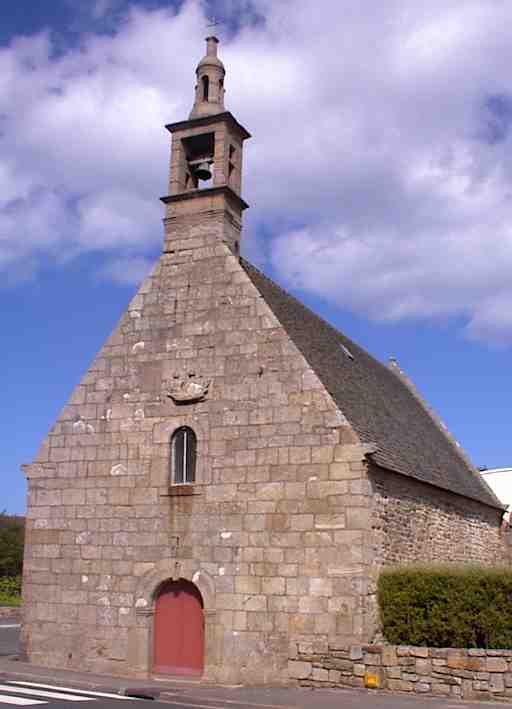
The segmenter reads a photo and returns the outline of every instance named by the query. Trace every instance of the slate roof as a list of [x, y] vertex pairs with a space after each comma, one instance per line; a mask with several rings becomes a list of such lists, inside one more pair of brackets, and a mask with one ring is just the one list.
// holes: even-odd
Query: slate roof
[[349, 421], [363, 442], [376, 444], [377, 450], [370, 458], [379, 466], [478, 501], [501, 510], [503, 506], [447, 433], [443, 431], [440, 424], [399, 376], [317, 315], [245, 260], [241, 258], [241, 265], [275, 315], [331, 395], [338, 407]]

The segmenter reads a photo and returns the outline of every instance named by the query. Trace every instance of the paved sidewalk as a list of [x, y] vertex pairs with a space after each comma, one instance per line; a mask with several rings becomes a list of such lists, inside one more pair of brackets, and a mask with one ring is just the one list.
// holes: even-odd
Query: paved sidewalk
[[121, 693], [136, 688], [143, 688], [156, 695], [167, 690], [174, 691], [177, 687], [198, 686], [199, 683], [177, 682], [163, 682], [155, 680], [140, 680], [128, 678], [106, 676], [64, 669], [47, 668], [20, 661], [12, 657], [0, 657], [0, 680], [13, 679], [51, 683], [60, 683], [80, 689], [90, 689], [110, 691]]

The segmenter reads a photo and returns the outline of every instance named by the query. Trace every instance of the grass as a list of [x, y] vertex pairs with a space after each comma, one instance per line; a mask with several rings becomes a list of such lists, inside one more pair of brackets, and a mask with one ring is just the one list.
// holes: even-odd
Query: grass
[[19, 606], [21, 603], [21, 598], [19, 595], [15, 595], [2, 592], [0, 592], [0, 606], [4, 606], [13, 607]]

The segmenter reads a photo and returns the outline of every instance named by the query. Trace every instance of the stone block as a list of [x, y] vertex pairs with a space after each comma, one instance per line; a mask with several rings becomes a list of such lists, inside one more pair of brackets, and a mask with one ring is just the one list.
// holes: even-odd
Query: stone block
[[398, 665], [397, 653], [395, 648], [391, 646], [384, 646], [382, 652], [382, 665], [386, 666]]
[[313, 529], [314, 523], [314, 515], [310, 514], [296, 514], [290, 516], [290, 529], [298, 531], [304, 531]]
[[361, 462], [364, 458], [364, 453], [361, 446], [358, 444], [354, 445], [341, 445], [335, 446], [334, 453], [334, 460], [344, 462]]
[[301, 613], [314, 614], [323, 613], [327, 610], [327, 606], [326, 599], [322, 597], [317, 597], [305, 596], [299, 598], [299, 612]]
[[320, 530], [338, 530], [345, 529], [346, 525], [346, 518], [344, 513], [339, 514], [320, 514], [315, 516], [314, 521], [314, 528]]
[[504, 693], [505, 687], [504, 679], [501, 674], [495, 673], [496, 674], [491, 674], [489, 682], [489, 689], [491, 693], [496, 694], [500, 694]]
[[465, 660], [465, 668], [469, 671], [480, 671], [484, 670], [486, 665], [484, 658], [474, 657], [466, 657]]
[[363, 661], [365, 665], [372, 666], [380, 666], [382, 662], [381, 655], [376, 653], [370, 653], [366, 652], [363, 657]]
[[450, 696], [451, 690], [450, 685], [442, 683], [432, 682], [431, 688], [432, 694], [439, 696]]
[[507, 672], [508, 668], [506, 660], [502, 658], [496, 657], [487, 657], [486, 660], [485, 669], [489, 672], [493, 673], [498, 672]]
[[415, 691], [418, 693], [426, 693], [430, 692], [431, 688], [431, 684], [427, 682], [420, 681], [415, 684]]
[[341, 674], [338, 670], [329, 670], [329, 682], [334, 684], [338, 684], [340, 682]]
[[476, 679], [481, 680], [485, 680], [485, 681], [489, 680], [490, 676], [490, 673], [486, 672], [478, 672], [474, 673]]
[[403, 645], [401, 645], [396, 647], [396, 652], [399, 657], [406, 657], [410, 656], [411, 648], [411, 647]]
[[332, 582], [330, 579], [318, 578], [309, 578], [309, 593], [313, 596], [329, 597], [332, 596]]
[[[329, 669], [334, 669], [339, 670], [345, 672], [352, 672], [354, 667], [353, 663], [349, 660], [337, 657], [329, 656], [323, 660], [323, 666]], [[364, 673], [364, 666], [359, 664], [359, 667], [363, 667], [363, 675]]]
[[473, 689], [477, 691], [478, 692], [487, 692], [489, 689], [489, 682], [485, 681], [474, 681], [473, 684]]
[[248, 598], [243, 605], [243, 607], [238, 608], [234, 608], [234, 610], [257, 611], [267, 611], [267, 600], [266, 596], [262, 595], [253, 595]]
[[306, 679], [310, 677], [312, 673], [312, 662], [305, 662], [296, 660], [288, 661], [288, 677], [291, 679]]
[[312, 463], [316, 463], [323, 464], [332, 462], [334, 450], [333, 446], [325, 445], [323, 446], [315, 446], [312, 450]]
[[443, 648], [430, 648], [430, 656], [433, 658], [442, 659], [446, 659], [448, 654], [448, 650]]
[[420, 675], [430, 675], [432, 671], [432, 663], [430, 659], [417, 658], [415, 668], [416, 672]]
[[286, 581], [284, 578], [274, 577], [262, 577], [261, 589], [264, 594], [271, 595], [280, 595], [285, 593], [286, 585]]
[[261, 593], [262, 579], [256, 576], [237, 576], [235, 579], [235, 593], [259, 594]]
[[328, 682], [329, 680], [329, 671], [323, 668], [313, 667], [311, 678], [313, 681], [317, 681]]
[[465, 656], [452, 655], [448, 655], [447, 662], [447, 667], [451, 669], [457, 669], [464, 670], [466, 667], [467, 660]]
[[414, 683], [400, 679], [393, 679], [389, 678], [387, 681], [387, 688], [392, 691], [397, 691], [410, 692], [414, 690]]
[[410, 650], [410, 655], [414, 657], [421, 658], [428, 658], [429, 656], [429, 648], [427, 647], [421, 647], [417, 646], [419, 647], [411, 647]]
[[414, 667], [416, 663], [416, 659], [412, 657], [404, 656], [398, 658], [398, 662], [399, 666], [404, 667]]
[[401, 679], [412, 682], [417, 682], [419, 681], [419, 677], [416, 673], [402, 672], [401, 675]]
[[358, 660], [362, 660], [363, 658], [364, 652], [362, 647], [357, 645], [355, 645], [350, 647], [349, 656], [350, 660], [356, 661]]

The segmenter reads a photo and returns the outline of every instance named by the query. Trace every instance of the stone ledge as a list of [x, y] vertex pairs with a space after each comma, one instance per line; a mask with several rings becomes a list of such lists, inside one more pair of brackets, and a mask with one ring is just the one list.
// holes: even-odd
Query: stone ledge
[[160, 495], [160, 497], [175, 497], [186, 496], [201, 495], [202, 491], [196, 485], [192, 484], [184, 484], [180, 485], [173, 485], [168, 488], [168, 492]]

